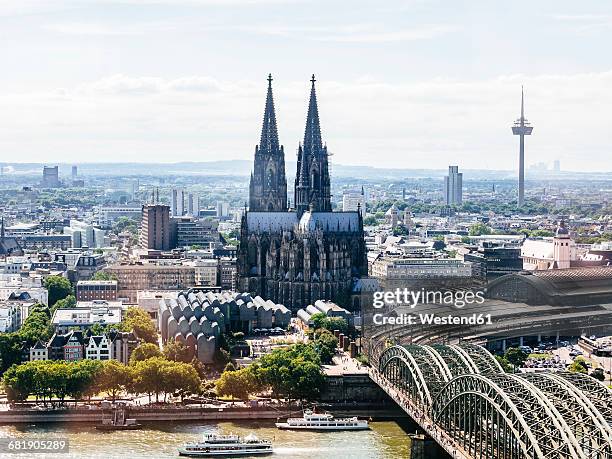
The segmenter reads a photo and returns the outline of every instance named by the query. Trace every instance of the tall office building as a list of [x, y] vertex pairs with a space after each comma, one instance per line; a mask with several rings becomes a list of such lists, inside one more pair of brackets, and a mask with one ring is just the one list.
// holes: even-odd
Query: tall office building
[[553, 171], [557, 173], [560, 172], [560, 160], [556, 159], [558, 160], [554, 160], [553, 167]]
[[78, 169], [76, 165], [73, 165], [71, 169], [71, 177], [72, 181], [76, 180], [78, 176]]
[[342, 209], [344, 212], [351, 211], [355, 212], [359, 211], [362, 216], [365, 216], [366, 209], [365, 200], [365, 193], [362, 187], [361, 193], [349, 192], [344, 193], [342, 197]]
[[448, 176], [445, 177], [445, 189], [444, 189], [446, 205], [462, 205], [462, 173], [458, 173], [458, 166], [449, 166]]
[[60, 187], [59, 175], [58, 166], [44, 166], [43, 171], [43, 176], [41, 184], [43, 188], [55, 188]]
[[171, 212], [172, 216], [177, 217], [183, 216], [185, 214], [186, 194], [185, 190], [172, 189], [171, 204]]
[[164, 250], [171, 250], [171, 238], [170, 207], [166, 205], [154, 204], [151, 205], [147, 204], [142, 207], [142, 220], [140, 238], [140, 246], [145, 249]]
[[521, 111], [520, 118], [516, 120], [512, 128], [513, 135], [520, 135], [519, 158], [519, 178], [518, 182], [519, 187], [518, 194], [518, 207], [522, 207], [524, 204], [524, 177], [525, 169], [524, 146], [524, 135], [531, 135], [533, 128], [524, 116], [524, 96], [523, 89], [522, 87], [521, 98]]

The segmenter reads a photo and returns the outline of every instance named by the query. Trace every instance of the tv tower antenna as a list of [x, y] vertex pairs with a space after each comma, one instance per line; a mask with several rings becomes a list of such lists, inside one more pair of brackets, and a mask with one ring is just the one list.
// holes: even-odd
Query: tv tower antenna
[[524, 204], [524, 176], [525, 172], [524, 149], [525, 149], [524, 136], [532, 134], [533, 127], [531, 125], [526, 119], [524, 115], [524, 94], [523, 87], [521, 87], [521, 113], [520, 118], [515, 121], [512, 127], [513, 135], [520, 135], [519, 162], [519, 174], [518, 207], [521, 208]]

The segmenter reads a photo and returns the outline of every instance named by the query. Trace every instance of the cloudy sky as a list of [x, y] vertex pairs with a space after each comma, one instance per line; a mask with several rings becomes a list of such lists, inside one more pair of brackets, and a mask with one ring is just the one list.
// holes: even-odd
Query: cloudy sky
[[536, 129], [527, 144], [527, 164], [560, 160], [564, 170], [612, 170], [612, 3], [604, 1], [530, 0], [501, 1], [431, 0], [0, 0], [0, 161], [84, 162], [115, 161], [159, 162], [251, 159], [259, 135], [268, 73], [272, 71], [281, 143], [291, 160], [303, 134], [310, 75], [316, 72], [323, 136], [337, 163], [412, 168], [443, 168], [452, 163], [464, 168], [515, 169], [519, 141], [511, 135], [510, 126], [519, 113], [521, 83], [525, 85], [526, 112]]

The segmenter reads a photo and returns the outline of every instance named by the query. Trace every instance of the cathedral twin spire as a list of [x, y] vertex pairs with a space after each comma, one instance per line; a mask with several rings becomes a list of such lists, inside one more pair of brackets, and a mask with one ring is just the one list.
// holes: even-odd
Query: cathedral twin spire
[[[297, 171], [295, 181], [295, 207], [300, 216], [305, 210], [324, 211], [331, 211], [331, 203], [329, 169], [327, 148], [322, 142], [315, 87], [315, 78], [313, 74], [311, 81], [311, 90], [303, 144], [298, 147]], [[287, 211], [287, 197], [283, 147], [279, 145], [271, 82], [273, 77], [268, 76], [268, 89], [260, 145], [256, 147], [254, 171], [251, 177], [250, 190], [250, 211]]]
[[285, 173], [284, 148], [279, 143], [272, 89], [272, 76], [268, 75], [268, 88], [261, 135], [260, 144], [256, 147], [254, 169], [250, 179], [249, 207], [251, 211], [275, 211], [280, 212], [287, 211], [287, 187]]

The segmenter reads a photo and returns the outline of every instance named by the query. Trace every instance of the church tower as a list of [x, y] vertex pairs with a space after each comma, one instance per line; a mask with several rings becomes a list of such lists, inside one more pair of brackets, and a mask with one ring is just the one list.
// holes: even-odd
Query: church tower
[[570, 268], [571, 264], [571, 240], [568, 228], [565, 226], [565, 222], [561, 220], [555, 234], [553, 241], [553, 259], [554, 257], [552, 268], [555, 269], [563, 269]]
[[315, 87], [315, 76], [313, 75], [311, 81], [311, 90], [303, 145], [299, 145], [298, 152], [297, 169], [295, 181], [295, 207], [299, 217], [308, 209], [320, 212], [331, 212], [331, 190], [327, 147], [323, 145], [321, 135]]
[[254, 169], [250, 177], [249, 210], [262, 212], [269, 211], [283, 212], [287, 210], [287, 188], [285, 172], [284, 149], [279, 143], [272, 89], [272, 78], [269, 74], [268, 81], [268, 88], [260, 143], [255, 150]]

